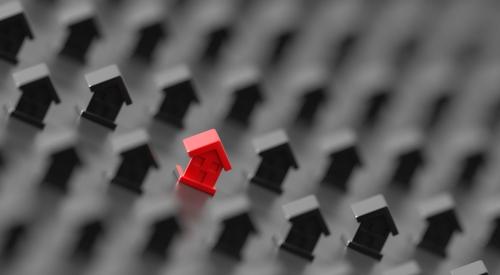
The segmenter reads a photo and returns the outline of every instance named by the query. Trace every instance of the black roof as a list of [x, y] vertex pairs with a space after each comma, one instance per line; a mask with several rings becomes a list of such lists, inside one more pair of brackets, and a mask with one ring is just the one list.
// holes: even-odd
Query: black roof
[[463, 230], [463, 229], [454, 210], [452, 209], [451, 209], [444, 212], [436, 214], [432, 216], [427, 217], [426, 220], [430, 223], [445, 223], [452, 226], [455, 229], [460, 232], [464, 231]]
[[384, 219], [388, 226], [390, 231], [393, 235], [397, 235], [398, 234], [398, 230], [394, 221], [387, 207], [383, 207], [385, 208], [378, 209], [374, 211], [358, 217], [356, 217], [356, 220], [360, 223], [361, 223], [374, 219]]
[[129, 94], [120, 72], [116, 65], [111, 65], [106, 67], [105, 67], [87, 74], [85, 76], [89, 87], [92, 92], [95, 92], [102, 88], [113, 85], [113, 86], [117, 86], [119, 92], [126, 104], [128, 105], [133, 104]]
[[247, 212], [243, 213], [241, 213], [237, 215], [225, 218], [222, 222], [226, 225], [231, 224], [238, 224], [239, 226], [243, 226], [248, 229], [252, 232], [257, 232], [257, 229], [252, 221], [252, 220]]
[[288, 220], [293, 224], [304, 222], [312, 218], [317, 222], [322, 233], [328, 236], [330, 233], [328, 226], [321, 213], [319, 209], [315, 209], [315, 210], [310, 211], [293, 217]]
[[121, 153], [120, 154], [121, 156], [125, 158], [130, 157], [134, 157], [138, 154], [147, 158], [155, 168], [159, 168], [159, 165], [155, 157], [150, 148], [148, 144], [144, 144], [137, 147], [132, 148]]
[[12, 23], [11, 24], [16, 26], [16, 28], [21, 25], [21, 29], [25, 32], [23, 33], [31, 39], [35, 38], [34, 37], [33, 33], [29, 25], [29, 23], [25, 15], [22, 6], [17, 1], [13, 2], [7, 3], [0, 6], [0, 21], [4, 21], [2, 24]]
[[256, 149], [258, 154], [263, 157], [270, 154], [279, 154], [284, 153], [286, 158], [292, 166], [296, 169], [299, 167], [290, 145], [289, 144], [288, 138], [285, 132], [281, 130], [278, 130], [260, 137], [259, 137], [254, 140], [254, 145]]
[[151, 32], [158, 36], [162, 37], [166, 36], [166, 31], [164, 26], [162, 22], [154, 22], [156, 23], [149, 24], [141, 27], [139, 30], [140, 33], [147, 33]]
[[75, 147], [70, 147], [56, 152], [51, 155], [50, 158], [54, 160], [61, 160], [65, 162], [70, 162], [76, 165], [81, 165], [82, 163], [81, 159], [78, 154]]
[[170, 86], [166, 86], [161, 89], [165, 93], [163, 94], [168, 94], [175, 93], [176, 95], [180, 95], [185, 96], [191, 100], [197, 103], [201, 102], [200, 101], [196, 93], [196, 89], [192, 81], [192, 79], [188, 78], [190, 79], [185, 79], [180, 82], [174, 84]]
[[233, 95], [238, 97], [242, 97], [251, 98], [258, 102], [260, 102], [264, 100], [262, 90], [259, 84], [257, 83], [252, 83], [241, 87], [239, 87], [234, 91]]
[[102, 32], [101, 34], [100, 28], [97, 23], [97, 20], [93, 17], [89, 17], [82, 20], [77, 21], [73, 22], [67, 26], [70, 29], [80, 29], [88, 31], [97, 37], [102, 37]]
[[[54, 87], [52, 82], [49, 77], [43, 77], [45, 78], [38, 79], [30, 83], [27, 83], [19, 87], [20, 90], [24, 92], [29, 91], [37, 92], [40, 91], [46, 92], [46, 95], [50, 97], [54, 102], [59, 103], [60, 103], [60, 99]], [[46, 87], [40, 89], [40, 85], [41, 86]]]

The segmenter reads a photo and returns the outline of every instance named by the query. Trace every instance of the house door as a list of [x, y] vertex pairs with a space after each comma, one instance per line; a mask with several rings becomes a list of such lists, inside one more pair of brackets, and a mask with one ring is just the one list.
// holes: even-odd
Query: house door
[[207, 184], [213, 186], [218, 177], [220, 173], [221, 167], [219, 160], [215, 151], [206, 153], [200, 156], [194, 156], [191, 160], [188, 166], [189, 171], [188, 172], [190, 178], [204, 184]]

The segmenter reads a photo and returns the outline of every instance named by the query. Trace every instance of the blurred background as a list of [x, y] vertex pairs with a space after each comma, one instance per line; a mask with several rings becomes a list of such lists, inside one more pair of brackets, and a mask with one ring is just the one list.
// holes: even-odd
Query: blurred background
[[[499, 217], [500, 171], [498, 128], [500, 117], [500, 3], [496, 0], [97, 0], [21, 0], [35, 39], [25, 41], [16, 66], [0, 61], [0, 132], [4, 162], [0, 180], [0, 274], [281, 274], [381, 274], [408, 261], [415, 261], [425, 274], [445, 275], [452, 269], [482, 259], [492, 275], [499, 273], [498, 252], [484, 247], [492, 231], [494, 217]], [[183, 165], [188, 161], [181, 139], [211, 128], [217, 128], [234, 168], [219, 178], [217, 195], [210, 200], [189, 190], [178, 191], [172, 173], [176, 163]], [[279, 252], [272, 240], [286, 222], [281, 205], [310, 194], [316, 194], [332, 234], [318, 243], [315, 262], [309, 263]], [[385, 196], [400, 232], [385, 245], [383, 262], [377, 263], [358, 255], [350, 255], [341, 239], [353, 235], [357, 226], [350, 204], [379, 193]], [[243, 260], [238, 262], [210, 252], [214, 233], [208, 229], [218, 224], [209, 216], [210, 208], [237, 194], [249, 198], [259, 234], [247, 243]], [[283, 195], [277, 196], [248, 185], [245, 175], [254, 170], [259, 160], [252, 147], [251, 139], [277, 129], [286, 129], [300, 166], [286, 178]], [[118, 128], [113, 132], [79, 119], [79, 111], [84, 109], [92, 95], [85, 81], [85, 74], [112, 64], [117, 64], [134, 103], [123, 108], [117, 120]], [[10, 118], [8, 112], [21, 95], [12, 78], [13, 73], [40, 63], [46, 63], [62, 103], [52, 107], [45, 119], [46, 127], [42, 132]], [[139, 197], [108, 187], [119, 161], [119, 154], [113, 147], [114, 139], [137, 130], [145, 130], [162, 169], [149, 173], [143, 195]], [[454, 237], [447, 258], [439, 258], [414, 249], [426, 224], [417, 207], [431, 197], [444, 193], [453, 195], [464, 232]], [[171, 128], [151, 119], [163, 98], [155, 78], [159, 75], [180, 65], [190, 66], [200, 102], [187, 113], [184, 129]], [[364, 166], [350, 179], [348, 192], [344, 193], [320, 184], [328, 157], [323, 145], [333, 136], [347, 128], [357, 133]], [[180, 205], [179, 216], [183, 229], [164, 259], [144, 259], [136, 255], [148, 232], [146, 212], [172, 200]], [[73, 136], [84, 163], [72, 178], [69, 194], [40, 193], [37, 187], [48, 163], [48, 157], [61, 136]], [[91, 45], [86, 64], [78, 64], [57, 55], [68, 33], [68, 15], [90, 7], [103, 36]], [[230, 107], [235, 79], [247, 69], [257, 71], [265, 99], [252, 116], [250, 125], [246, 127], [229, 123], [225, 118]], [[418, 145], [425, 155], [425, 163], [414, 178], [410, 190], [390, 186], [387, 178], [394, 166], [394, 160], [409, 137], [418, 137]], [[91, 219], [103, 221], [103, 232], [92, 255], [86, 261], [70, 258], [80, 222]], [[161, 23], [166, 33], [149, 62], [131, 57], [141, 28], [152, 22]], [[459, 185], [456, 179], [464, 159], [480, 150], [486, 157], [478, 176], [467, 186]], [[326, 92], [313, 119], [303, 121], [296, 119], [305, 93], [318, 85]]]

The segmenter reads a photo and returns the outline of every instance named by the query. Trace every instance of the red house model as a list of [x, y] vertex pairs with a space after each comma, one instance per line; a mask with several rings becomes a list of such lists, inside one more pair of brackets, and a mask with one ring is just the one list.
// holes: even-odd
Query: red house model
[[219, 137], [215, 129], [210, 129], [210, 130], [194, 135], [183, 140], [183, 143], [189, 157], [191, 158], [185, 171], [183, 171], [181, 165], [176, 166], [178, 174], [180, 175], [179, 180], [182, 183], [207, 193], [213, 196], [216, 192], [215, 185], [222, 169], [228, 172], [231, 168], [230, 162]]

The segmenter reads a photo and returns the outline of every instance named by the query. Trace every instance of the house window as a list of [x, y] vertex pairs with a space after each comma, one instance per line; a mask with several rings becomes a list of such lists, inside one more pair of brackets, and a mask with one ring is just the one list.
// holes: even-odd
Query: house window
[[220, 169], [220, 164], [218, 162], [212, 161], [209, 167], [209, 171], [211, 172], [215, 172], [214, 173], [219, 171]]

